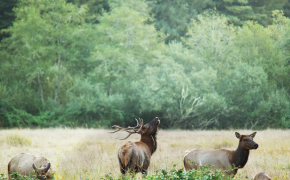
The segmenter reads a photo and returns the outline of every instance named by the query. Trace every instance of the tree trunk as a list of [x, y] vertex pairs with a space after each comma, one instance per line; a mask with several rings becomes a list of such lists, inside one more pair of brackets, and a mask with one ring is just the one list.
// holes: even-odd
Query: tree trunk
[[[55, 91], [55, 102], [57, 102], [58, 91], [59, 83], [60, 79], [59, 81], [59, 73], [56, 78]], [[58, 61], [58, 73], [60, 70], [61, 56], [59, 52]]]
[[[38, 73], [38, 81], [40, 92], [40, 96], [43, 107], [45, 105], [44, 102], [43, 93], [43, 89], [41, 80], [40, 73]], [[37, 59], [37, 67], [39, 67], [39, 62]]]

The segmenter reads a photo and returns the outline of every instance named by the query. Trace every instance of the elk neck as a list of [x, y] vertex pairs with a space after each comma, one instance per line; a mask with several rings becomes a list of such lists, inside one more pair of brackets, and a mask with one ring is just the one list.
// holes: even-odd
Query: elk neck
[[141, 135], [141, 140], [139, 140], [146, 144], [149, 148], [151, 153], [151, 155], [155, 152], [157, 148], [156, 133], [153, 135]]
[[238, 148], [234, 151], [233, 152], [233, 156], [232, 163], [230, 164], [234, 164], [235, 167], [239, 168], [243, 168], [245, 165], [247, 163], [250, 152], [250, 151], [246, 149], [242, 149], [241, 144], [242, 143], [239, 143]]

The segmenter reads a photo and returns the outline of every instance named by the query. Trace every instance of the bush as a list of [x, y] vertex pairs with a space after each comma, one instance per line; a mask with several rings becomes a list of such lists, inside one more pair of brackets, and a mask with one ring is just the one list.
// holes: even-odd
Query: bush
[[0, 127], [10, 127], [8, 128], [15, 127], [31, 127], [36, 126], [41, 124], [36, 117], [28, 113], [24, 110], [15, 108], [8, 100], [1, 100], [0, 103]]
[[[185, 172], [183, 168], [177, 170], [175, 169], [176, 165], [174, 165], [174, 167], [170, 170], [169, 171], [164, 169], [159, 172], [155, 174], [149, 175], [147, 176], [143, 175], [143, 179], [148, 180], [227, 180], [238, 179], [236, 178], [232, 178], [232, 176], [227, 176], [224, 174], [228, 171], [231, 171], [231, 169], [223, 171], [218, 169], [214, 169], [214, 170], [211, 169], [211, 165], [206, 166], [202, 166], [200, 170], [197, 170], [193, 169], [189, 171]], [[120, 180], [130, 179], [134, 179], [131, 174], [126, 174], [116, 179]], [[103, 179], [110, 180], [114, 180], [115, 178], [112, 177], [111, 174], [107, 174]]]
[[155, 175], [150, 175], [145, 178], [148, 180], [162, 180], [166, 179], [171, 180], [176, 180], [180, 179], [189, 180], [228, 180], [232, 179], [230, 175], [228, 178], [225, 174], [225, 171], [222, 171], [217, 169], [211, 170], [210, 167], [212, 166], [208, 165], [210, 166], [204, 166], [199, 170], [192, 169], [192, 170], [186, 172], [182, 169], [177, 169], [179, 170], [172, 169], [169, 171], [163, 170], [159, 173], [153, 174]]
[[[32, 177], [33, 175], [28, 176], [17, 174], [19, 173], [12, 173], [11, 175], [11, 179], [9, 180], [39, 180], [38, 178], [34, 178]], [[9, 179], [5, 177], [4, 174], [1, 174], [0, 176], [0, 180], [6, 180]]]

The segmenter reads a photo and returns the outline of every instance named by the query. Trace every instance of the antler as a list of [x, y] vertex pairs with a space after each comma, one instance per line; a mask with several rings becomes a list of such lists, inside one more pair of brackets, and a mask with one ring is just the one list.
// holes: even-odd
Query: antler
[[[134, 127], [130, 127], [130, 126], [126, 128], [123, 128], [119, 126], [115, 125], [111, 126], [117, 129], [116, 130], [112, 132], [109, 133], [114, 133], [119, 131], [122, 130], [123, 130], [129, 133], [129, 135], [125, 138], [119, 140], [124, 140], [128, 138], [131, 135], [135, 133], [139, 133], [141, 130], [144, 124], [143, 121], [143, 119], [139, 118], [139, 122], [135, 117], [136, 122], [137, 120], [137, 125]], [[129, 131], [132, 130], [134, 131]]]

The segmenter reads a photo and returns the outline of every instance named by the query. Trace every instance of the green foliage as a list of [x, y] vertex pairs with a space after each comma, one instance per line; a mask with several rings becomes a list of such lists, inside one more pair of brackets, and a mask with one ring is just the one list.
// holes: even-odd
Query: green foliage
[[[138, 78], [144, 69], [145, 65], [152, 61], [157, 50], [161, 48], [162, 44], [158, 43], [161, 41], [157, 33], [152, 25], [147, 25], [143, 22], [147, 21], [148, 15], [144, 15], [133, 9], [125, 6], [121, 6], [113, 9], [108, 15], [106, 12], [100, 20], [100, 24], [98, 26], [98, 44], [96, 45], [95, 52], [93, 55], [96, 66], [94, 70], [91, 74], [91, 76], [95, 81], [104, 83], [108, 94], [124, 92], [118, 87], [135, 78]], [[147, 6], [141, 0], [142, 6]], [[126, 89], [126, 86], [122, 87]], [[117, 87], [113, 86], [117, 85]]]
[[[168, 170], [166, 169], [162, 169], [161, 172], [157, 172], [154, 174], [146, 175], [148, 176], [144, 175], [142, 179], [151, 180], [162, 180], [166, 179], [171, 180], [180, 180], [178, 179], [185, 180], [225, 180], [240, 179], [238, 178], [233, 178], [230, 176], [226, 176], [225, 173], [231, 170], [224, 170], [224, 171], [216, 169], [212, 170], [210, 165], [206, 166], [203, 166], [198, 170], [193, 169], [189, 171], [184, 171], [184, 169], [177, 169], [175, 168], [176, 164], [172, 169]], [[118, 178], [114, 178], [109, 174], [107, 174], [103, 179], [110, 180], [119, 179], [117, 180], [134, 179], [131, 174], [122, 175], [122, 176]]]
[[[280, 11], [273, 11], [271, 20], [269, 12], [286, 2], [282, 0], [276, 2], [270, 1], [219, 0], [197, 1], [175, 1], [113, 0], [109, 1], [91, 0], [73, 0], [68, 3], [63, 0], [20, 0], [15, 11], [16, 19], [12, 26], [2, 31], [12, 36], [2, 40], [0, 50], [0, 127], [48, 127], [52, 126], [87, 127], [108, 127], [114, 124], [123, 126], [132, 125], [132, 118], [151, 119], [156, 116], [167, 121], [161, 124], [162, 128], [212, 129], [241, 128], [254, 128], [261, 129], [269, 127], [290, 128], [289, 93], [289, 59], [290, 51], [289, 44], [290, 20]], [[235, 28], [230, 22], [244, 25]], [[216, 11], [207, 9], [216, 6]]]
[[155, 0], [156, 1], [147, 0], [151, 8], [151, 13], [153, 14], [155, 21], [155, 25], [156, 29], [163, 32], [168, 36], [165, 41], [167, 44], [173, 40], [177, 40], [179, 41], [181, 37], [185, 36], [187, 31], [187, 27], [191, 20], [196, 18], [198, 14], [202, 13], [209, 6], [214, 2], [211, 0], [206, 0], [202, 1], [196, 0]]
[[[10, 179], [11, 180], [38, 180], [38, 178], [33, 178], [34, 175], [27, 176], [18, 174], [19, 173], [13, 173], [9, 176], [11, 176]], [[0, 176], [0, 180], [6, 180], [9, 179], [5, 177], [4, 174], [1, 174]], [[42, 176], [44, 175], [39, 175]], [[44, 176], [43, 178], [45, 178]]]
[[275, 33], [274, 29], [271, 31], [255, 23], [250, 22], [250, 23], [245, 24], [243, 28], [239, 30], [235, 41], [235, 45], [240, 54], [240, 60], [249, 63], [252, 67], [257, 65], [263, 67], [268, 76], [269, 82], [274, 86], [282, 87], [284, 83], [282, 82], [288, 75], [288, 70], [286, 66], [285, 57], [284, 52], [280, 49], [284, 47], [279, 46], [279, 41], [273, 38], [272, 34]]
[[264, 93], [267, 86], [267, 75], [262, 68], [256, 67], [252, 67], [244, 63], [240, 63], [236, 68], [232, 70], [228, 70], [228, 75], [222, 78], [218, 84], [218, 91], [222, 96], [226, 98], [227, 104], [229, 109], [231, 109], [232, 116], [231, 121], [228, 121], [229, 125], [225, 122], [219, 123], [229, 127], [231, 123], [234, 123], [237, 127], [242, 128], [246, 128], [248, 123], [247, 120], [250, 116], [250, 112], [251, 113], [259, 108], [259, 103], [264, 100], [265, 95]]
[[232, 66], [230, 53], [233, 51], [233, 39], [235, 35], [235, 29], [230, 25], [229, 25], [226, 17], [222, 15], [217, 14], [214, 10], [210, 12], [203, 15], [199, 15], [197, 19], [192, 21], [188, 28], [187, 38], [183, 39], [184, 43], [188, 46], [188, 48], [192, 49], [192, 53], [196, 54], [198, 57], [202, 58], [201, 60], [210, 67], [211, 67], [215, 70], [218, 70], [218, 75], [222, 73], [225, 68], [229, 68]]
[[110, 8], [108, 0], [67, 0], [67, 2], [71, 2], [79, 6], [86, 6], [88, 9], [88, 13], [86, 16], [86, 20], [87, 22], [98, 23], [98, 18], [104, 13], [102, 12], [107, 12], [111, 9]]
[[[100, 19], [100, 23], [98, 26], [98, 44], [96, 45], [95, 52], [93, 55], [94, 59], [92, 59], [96, 64], [95, 68], [90, 75], [90, 80], [93, 82], [101, 83], [105, 89], [108, 97], [122, 94], [124, 99], [124, 114], [132, 118], [140, 116], [140, 93], [142, 93], [140, 90], [144, 88], [144, 84], [137, 83], [138, 87], [133, 84], [144, 78], [147, 70], [146, 66], [155, 61], [160, 53], [165, 47], [163, 43], [162, 34], [158, 34], [153, 25], [146, 24], [147, 19], [149, 18], [147, 6], [143, 1], [125, 1], [121, 3], [117, 1], [113, 7], [110, 13], [105, 13], [103, 17]], [[131, 118], [126, 118], [129, 123]]]
[[163, 170], [159, 173], [153, 174], [155, 175], [150, 175], [145, 178], [148, 180], [161, 180], [166, 179], [175, 180], [179, 179], [202, 180], [229, 180], [233, 178], [229, 177], [226, 177], [224, 173], [227, 171], [223, 172], [221, 171], [216, 169], [211, 171], [209, 168], [211, 167], [209, 166], [205, 166], [198, 170], [192, 169], [192, 170], [185, 172], [184, 169], [177, 169], [179, 170], [172, 169], [169, 171]]
[[156, 112], [161, 112], [163, 117], [170, 120], [164, 125], [167, 126], [181, 127], [182, 125], [176, 122], [180, 119], [180, 106], [181, 92], [184, 85], [190, 85], [190, 81], [183, 72], [183, 67], [175, 62], [170, 58], [161, 58], [154, 61], [151, 67], [146, 67], [144, 74], [144, 78], [133, 82], [131, 86], [137, 90], [136, 95], [137, 93], [139, 98], [140, 104], [140, 110], [142, 114], [148, 114], [152, 109]]
[[279, 0], [275, 1], [269, 0], [259, 0], [255, 1], [241, 0], [215, 0], [214, 3], [213, 7], [216, 7], [219, 13], [226, 15], [229, 19], [229, 22], [233, 23], [237, 25], [241, 25], [246, 21], [255, 21], [260, 23], [261, 25], [266, 26], [272, 23], [271, 15], [273, 10], [282, 9], [282, 8], [287, 2], [287, 0]]
[[[86, 12], [84, 8], [78, 8], [71, 4], [66, 4], [65, 1], [29, 1], [20, 1], [19, 7], [15, 9], [17, 20], [12, 27], [5, 31], [11, 33], [11, 37], [7, 38], [2, 44], [6, 50], [2, 52], [2, 56], [9, 60], [4, 63], [6, 66], [3, 70], [8, 73], [2, 75], [5, 77], [4, 82], [8, 82], [15, 85], [19, 91], [18, 80], [23, 84], [25, 90], [30, 89], [36, 106], [33, 112], [38, 111], [40, 107], [45, 108], [46, 100], [54, 97], [55, 102], [60, 101], [65, 101], [63, 97], [65, 91], [60, 85], [65, 80], [64, 87], [71, 82], [67, 79], [72, 75], [85, 73], [88, 69], [87, 63], [84, 67], [83, 62], [90, 57], [90, 50], [94, 47], [88, 41], [92, 43], [94, 29], [84, 22], [84, 16]], [[13, 90], [13, 96], [20, 94]], [[51, 9], [56, 9], [55, 13], [51, 13]], [[21, 98], [16, 99], [21, 101]]]
[[[226, 173], [232, 169], [222, 171], [222, 170], [215, 169], [211, 169], [211, 165], [205, 166], [203, 166], [198, 170], [193, 169], [189, 171], [184, 171], [184, 169], [176, 169], [174, 164], [174, 166], [172, 169], [168, 170], [166, 169], [162, 169], [161, 172], [156, 172], [155, 174], [143, 175], [142, 179], [147, 180], [162, 180], [166, 179], [171, 180], [178, 180], [176, 179], [187, 180], [231, 180], [233, 179], [237, 180], [240, 178], [238, 177], [233, 178], [230, 176], [226, 176]], [[112, 177], [111, 173], [107, 174], [103, 177], [100, 179], [107, 180], [118, 180], [135, 179], [131, 174], [127, 173], [117, 178]], [[16, 173], [12, 173], [14, 174], [11, 174], [12, 180], [33, 180], [36, 178], [32, 178], [32, 175], [28, 177], [23, 175], [20, 175]], [[1, 180], [7, 180], [7, 178], [5, 178], [4, 174], [1, 174], [0, 179]], [[90, 179], [86, 178], [84, 179], [88, 180]]]
[[[15, 13], [13, 12], [13, 8], [17, 6], [18, 0], [10, 0], [8, 1], [0, 1], [0, 32], [3, 29], [5, 29], [12, 25], [12, 24], [15, 19]], [[10, 36], [8, 35], [10, 34], [1, 32], [0, 37], [0, 41], [4, 38]]]
[[93, 84], [87, 80], [76, 79], [73, 86], [67, 90], [67, 94], [69, 103], [64, 107], [57, 107], [51, 106], [55, 113], [56, 125], [61, 123], [65, 126], [80, 126], [85, 125], [89, 127], [107, 127], [114, 123], [119, 123], [115, 121], [124, 120], [123, 109], [123, 96], [116, 94], [109, 96], [107, 96], [102, 85], [98, 84]]
[[38, 121], [38, 119], [32, 115], [21, 109], [17, 109], [6, 100], [5, 99], [1, 101], [0, 102], [0, 127], [11, 127], [9, 128], [16, 127], [32, 127], [37, 125], [41, 125], [40, 121]]
[[289, 17], [289, 4], [287, 0], [280, 0], [276, 1], [270, 0], [259, 0], [255, 1], [241, 0], [206, 0], [202, 1], [194, 0], [196, 1], [182, 0], [154, 0], [156, 1], [147, 0], [151, 8], [151, 12], [155, 20], [155, 25], [156, 29], [163, 32], [168, 36], [166, 39], [166, 44], [174, 40], [178, 40], [178, 41], [186, 35], [188, 29], [187, 28], [190, 23], [192, 19], [196, 20], [200, 14], [210, 11], [212, 9], [216, 9], [218, 13], [226, 16], [229, 23], [234, 24], [238, 26], [242, 26], [244, 22], [250, 21], [254, 21], [264, 26], [271, 24], [273, 22], [271, 16], [273, 10], [279, 10], [283, 9], [286, 13], [287, 17]]
[[[253, 127], [258, 128], [263, 128], [270, 127], [289, 128], [290, 126], [290, 122], [289, 117], [290, 113], [289, 108], [290, 104], [289, 103], [289, 96], [285, 89], [281, 89], [283, 90], [278, 90], [271, 92], [268, 96], [267, 101], [261, 101], [259, 104], [259, 111], [255, 111], [254, 110], [253, 115], [259, 115], [260, 118], [256, 118], [255, 124], [253, 124]], [[258, 123], [262, 125], [260, 126], [256, 126]]]

